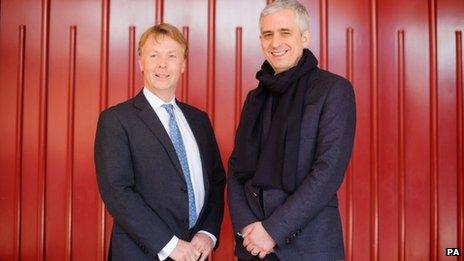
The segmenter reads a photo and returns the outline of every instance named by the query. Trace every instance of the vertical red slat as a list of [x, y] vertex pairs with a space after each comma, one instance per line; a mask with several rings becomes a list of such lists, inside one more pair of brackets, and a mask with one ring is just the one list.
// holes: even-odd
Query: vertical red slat
[[207, 53], [207, 77], [206, 110], [211, 120], [213, 127], [215, 122], [214, 111], [214, 102], [215, 94], [214, 90], [215, 72], [215, 26], [216, 0], [208, 0], [208, 20]]
[[72, 232], [73, 192], [74, 162], [74, 134], [75, 94], [75, 87], [76, 77], [75, 73], [76, 67], [76, 33], [77, 29], [75, 25], [70, 27], [69, 44], [69, 52], [68, 83], [68, 100], [67, 117], [68, 115], [67, 124], [67, 140], [66, 163], [66, 208], [66, 260], [71, 260], [72, 252]]
[[135, 58], [136, 49], [135, 44], [136, 46], [135, 33], [135, 26], [129, 26], [129, 56], [128, 85], [128, 99], [132, 98], [134, 96], [135, 90], [135, 70], [136, 56]]
[[462, 39], [462, 32], [457, 30], [456, 35], [456, 76], [457, 120], [457, 161], [458, 165], [457, 182], [457, 190], [458, 222], [458, 229], [457, 234], [458, 242], [458, 246], [463, 252], [464, 248], [464, 193], [463, 189], [464, 171], [463, 161], [464, 155], [464, 141], [463, 134], [464, 130], [463, 121], [464, 121], [463, 114], [463, 66]]
[[328, 66], [328, 15], [327, 0], [320, 0], [320, 41], [321, 45], [320, 50], [321, 50], [320, 55], [320, 67], [323, 69], [327, 70]]
[[158, 24], [162, 23], [164, 20], [164, 0], [156, 0], [156, 8], [155, 23]]
[[46, 168], [47, 170], [46, 162], [47, 150], [46, 146], [47, 142], [47, 129], [48, 119], [47, 115], [48, 99], [48, 83], [49, 49], [49, 34], [50, 12], [50, 0], [42, 0], [41, 21], [41, 43], [40, 66], [40, 86], [39, 109], [39, 130], [38, 137], [39, 135], [38, 152], [38, 174], [37, 207], [38, 205], [37, 214], [37, 259], [42, 260], [44, 259], [45, 223], [45, 190]]
[[235, 118], [234, 125], [236, 129], [240, 119], [240, 115], [242, 104], [242, 27], [236, 27], [235, 38], [235, 107], [234, 120]]
[[[110, 9], [109, 0], [102, 0], [101, 13], [101, 22], [102, 26], [101, 31], [100, 62], [100, 111], [101, 111], [108, 107], [108, 69], [109, 61], [108, 63], [109, 45], [109, 23]], [[102, 261], [107, 259], [106, 252], [107, 254], [106, 243], [106, 227], [107, 213], [105, 210], [105, 206], [103, 202], [100, 197], [98, 205], [98, 230], [97, 234], [98, 238], [98, 248], [97, 258]]]
[[101, 24], [102, 22], [101, 35], [100, 58], [101, 65], [100, 63], [100, 110], [105, 110], [108, 106], [108, 78], [109, 46], [109, 23], [110, 11], [109, 0], [102, 0], [102, 17]]
[[399, 30], [397, 34], [397, 63], [398, 85], [398, 134], [399, 138], [398, 155], [398, 227], [398, 261], [405, 261], [405, 169], [405, 125], [405, 64], [404, 41], [404, 30]]
[[370, 223], [371, 231], [370, 254], [370, 260], [378, 260], [379, 236], [379, 199], [378, 186], [379, 164], [379, 144], [378, 117], [379, 113], [378, 104], [378, 72], [377, 27], [377, 5], [376, 0], [371, 0], [370, 3], [370, 57], [371, 91], [371, 131], [370, 135], [371, 141], [371, 155], [372, 159], [371, 168], [371, 203], [371, 212]]
[[[184, 102], [188, 103], [188, 92], [189, 80], [188, 82], [189, 76], [189, 54], [187, 54], [186, 61], [185, 70], [182, 76], [181, 85], [181, 100]], [[186, 39], [187, 45], [188, 47], [189, 45], [189, 27], [187, 26], [183, 26], [182, 28], [182, 32], [185, 39]]]
[[19, 25], [19, 37], [18, 60], [18, 77], [16, 111], [16, 133], [15, 164], [15, 197], [14, 201], [16, 205], [16, 211], [15, 226], [16, 232], [14, 240], [15, 260], [19, 260], [21, 241], [21, 215], [22, 173], [22, 155], [23, 139], [24, 105], [24, 91], [25, 59], [26, 37], [26, 25]]
[[438, 99], [437, 66], [437, 45], [436, 0], [429, 0], [429, 24], [430, 68], [430, 154], [430, 215], [430, 256], [432, 260], [438, 260], [438, 251], [437, 253], [438, 245]]
[[[345, 180], [346, 188], [346, 247], [346, 260], [350, 261], [353, 260], [353, 196], [353, 185], [354, 181], [353, 177], [354, 173], [354, 157], [355, 149], [353, 152], [347, 171]], [[346, 31], [347, 43], [346, 61], [347, 66], [347, 70], [346, 74], [349, 81], [354, 85], [354, 54], [353, 37], [354, 33], [353, 28], [349, 27]]]

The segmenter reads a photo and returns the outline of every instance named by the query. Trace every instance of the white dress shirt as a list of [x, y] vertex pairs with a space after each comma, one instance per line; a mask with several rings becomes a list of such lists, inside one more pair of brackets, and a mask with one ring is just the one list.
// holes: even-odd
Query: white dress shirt
[[[186, 119], [181, 110], [177, 105], [174, 98], [168, 103], [165, 102], [146, 88], [144, 86], [143, 93], [160, 120], [167, 133], [169, 133], [169, 113], [161, 106], [165, 104], [172, 104], [174, 108], [174, 115], [181, 134], [187, 156], [188, 165], [195, 198], [196, 213], [199, 214], [204, 204], [205, 193], [204, 186], [202, 164], [198, 146], [192, 131]], [[176, 246], [179, 239], [174, 235], [170, 241], [166, 245], [158, 254], [158, 258], [161, 260], [165, 260], [172, 252]], [[208, 232], [202, 230], [201, 232], [208, 235], [213, 241], [214, 246], [217, 240], [215, 236]]]

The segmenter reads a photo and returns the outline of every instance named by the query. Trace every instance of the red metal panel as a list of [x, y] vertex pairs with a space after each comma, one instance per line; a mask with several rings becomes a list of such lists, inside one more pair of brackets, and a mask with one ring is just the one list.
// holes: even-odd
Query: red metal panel
[[[47, 258], [89, 260], [96, 259], [98, 251], [98, 234], [99, 214], [98, 209], [99, 197], [94, 174], [92, 150], [95, 125], [100, 108], [99, 104], [100, 100], [100, 41], [94, 41], [100, 39], [101, 5], [98, 1], [84, 3], [79, 1], [54, 1], [50, 7], [50, 59], [49, 88], [50, 92], [49, 103], [49, 138], [48, 146], [57, 150], [50, 150], [48, 156], [49, 160], [47, 166], [62, 166], [47, 173], [47, 205], [47, 217], [59, 219], [59, 223], [46, 222], [50, 236], [56, 237], [55, 241], [49, 241], [46, 247]], [[64, 253], [56, 252], [53, 244], [61, 239], [69, 248], [61, 248], [69, 251]], [[72, 163], [62, 161], [70, 154]], [[60, 207], [54, 207], [55, 203], [61, 203]], [[74, 99], [74, 105], [68, 105]], [[51, 211], [53, 205], [56, 212]], [[63, 222], [65, 226], [57, 225]], [[59, 197], [63, 199], [56, 202]], [[54, 189], [48, 190], [48, 186]], [[70, 194], [71, 198], [65, 197]]]
[[0, 118], [2, 121], [2, 128], [0, 128], [0, 136], [10, 138], [2, 140], [2, 148], [0, 151], [0, 167], [3, 173], [0, 184], [0, 207], [4, 213], [0, 218], [0, 257], [12, 259], [17, 259], [19, 255], [20, 245], [21, 188], [22, 164], [22, 155], [21, 151], [22, 145], [23, 106], [24, 78], [24, 56], [25, 34], [26, 28], [22, 24], [16, 22], [9, 26], [5, 22], [5, 16], [12, 13], [15, 7], [14, 5], [3, 5], [0, 11], [2, 20], [0, 22], [0, 55], [2, 59], [0, 66], [0, 80], [2, 83], [0, 90], [0, 101], [2, 105], [0, 108]]
[[[215, 126], [216, 136], [220, 145], [223, 162], [227, 164], [228, 158], [233, 148], [236, 123], [236, 114], [241, 111], [243, 102], [249, 90], [253, 89], [258, 85], [254, 76], [263, 61], [259, 45], [259, 34], [258, 25], [259, 13], [266, 3], [265, 1], [247, 1], [243, 0], [237, 1], [218, 0], [216, 4], [216, 71], [215, 84], [216, 122]], [[221, 245], [219, 249], [214, 254], [214, 260], [235, 260], [233, 256], [234, 238], [227, 208], [225, 214], [225, 219], [222, 226]]]
[[[462, 218], [463, 202], [459, 195], [461, 189], [462, 194], [462, 178], [464, 174], [462, 167], [463, 156], [462, 151], [462, 137], [463, 133], [462, 124], [462, 53], [459, 53], [463, 43], [458, 41], [456, 32], [464, 30], [464, 1], [439, 0], [436, 7], [437, 23], [437, 52], [438, 116], [437, 120], [438, 126], [438, 220], [438, 260], [447, 260], [445, 256], [441, 255], [445, 248], [451, 245], [459, 246], [463, 250], [463, 229], [459, 222]], [[461, 56], [461, 68], [459, 68], [460, 60]]]
[[[188, 93], [186, 99], [183, 100], [207, 112], [207, 92], [208, 84], [207, 75], [213, 76], [208, 73], [207, 67], [208, 59], [208, 1], [202, 0], [189, 1], [183, 0], [171, 0], [164, 3], [164, 21], [168, 22], [180, 28], [187, 27], [188, 35], [189, 50], [187, 74], [184, 73], [183, 77], [188, 85], [186, 89]], [[179, 8], [181, 6], [184, 8]]]
[[371, 144], [370, 139], [371, 124], [370, 113], [371, 109], [370, 100], [371, 90], [369, 69], [370, 64], [369, 41], [369, 1], [330, 1], [328, 7], [328, 62], [328, 69], [349, 79], [353, 84], [355, 90], [357, 107], [357, 126], [355, 142], [351, 165], [346, 174], [344, 183], [339, 192], [340, 203], [339, 207], [343, 218], [346, 253], [346, 260], [369, 260], [370, 232], [370, 212], [371, 208], [369, 200], [371, 196], [371, 188], [370, 184], [371, 178], [370, 163], [373, 156], [369, 152]]
[[41, 15], [41, 2], [8, 2], [2, 2], [0, 27], [0, 55], [1, 59], [0, 74], [0, 99], [1, 103], [0, 118], [2, 122], [1, 132], [2, 140], [0, 166], [2, 173], [0, 189], [0, 207], [2, 211], [2, 216], [0, 222], [0, 258], [5, 259], [31, 258], [37, 255], [39, 239], [41, 222], [38, 202], [39, 144], [39, 121], [40, 101]]
[[[404, 29], [404, 62], [405, 66], [404, 75], [404, 105], [405, 167], [405, 206], [406, 210], [405, 225], [405, 250], [406, 258], [429, 259], [430, 243], [431, 243], [430, 232], [433, 227], [430, 217], [432, 210], [430, 199], [431, 195], [431, 153], [430, 148], [431, 140], [430, 123], [430, 102], [432, 98], [429, 94], [430, 87], [429, 78], [429, 44], [423, 44], [429, 41], [427, 24], [428, 18], [428, 4], [423, 1], [409, 1], [401, 4], [388, 1], [379, 1], [378, 9], [379, 13], [379, 51], [379, 62], [382, 66], [379, 72], [379, 94], [382, 101], [380, 109], [380, 139], [386, 141], [381, 143], [381, 158], [392, 162], [394, 169], [382, 164], [381, 171], [388, 171], [384, 174], [396, 173], [397, 159], [391, 159], [391, 151], [398, 151], [398, 138], [397, 127], [398, 100], [394, 98], [398, 92], [396, 87], [397, 78], [396, 74], [397, 70], [392, 58], [395, 57], [395, 38], [397, 30]], [[399, 215], [396, 210], [393, 215]]]
[[[155, 20], [155, 1], [146, 0], [144, 1], [138, 1], [136, 5], [128, 1], [110, 1], [110, 5], [109, 44], [108, 84], [109, 88], [108, 95], [108, 101], [109, 107], [128, 99], [128, 92], [132, 83], [135, 89], [134, 92], [138, 93], [143, 85], [143, 81], [141, 75], [138, 64], [137, 59], [130, 59], [129, 47], [132, 41], [135, 45], [141, 35], [148, 27], [152, 26]], [[135, 38], [131, 41], [130, 32], [130, 26], [133, 26], [135, 33]], [[129, 72], [129, 68], [134, 68], [134, 74], [133, 79]]]

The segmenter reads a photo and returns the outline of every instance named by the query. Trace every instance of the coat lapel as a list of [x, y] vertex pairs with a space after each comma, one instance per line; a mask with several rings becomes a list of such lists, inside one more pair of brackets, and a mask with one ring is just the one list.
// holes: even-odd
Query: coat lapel
[[[204, 160], [207, 159], [208, 143], [207, 137], [205, 136], [206, 132], [200, 121], [192, 112], [186, 105], [176, 100], [177, 104], [182, 111], [192, 131], [198, 146], [200, 154], [202, 165], [203, 179], [205, 191], [205, 199], [209, 198], [208, 197], [209, 187], [209, 183], [208, 172], [206, 167], [208, 163]], [[205, 203], [206, 206], [206, 200]]]
[[172, 143], [170, 138], [164, 127], [156, 114], [153, 109], [149, 104], [142, 92], [140, 92], [134, 99], [134, 106], [140, 110], [138, 114], [139, 118], [145, 123], [162, 145], [165, 149], [177, 171], [181, 179], [185, 182], [185, 181], [180, 163]]

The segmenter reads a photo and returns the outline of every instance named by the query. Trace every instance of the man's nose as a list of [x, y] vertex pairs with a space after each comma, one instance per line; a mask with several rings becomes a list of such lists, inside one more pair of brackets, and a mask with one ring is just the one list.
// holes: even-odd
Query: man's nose
[[162, 57], [158, 60], [158, 62], [157, 67], [161, 68], [165, 68], [167, 67], [167, 63], [166, 58]]
[[281, 44], [281, 40], [280, 36], [276, 35], [274, 35], [271, 40], [271, 46], [272, 48], [276, 48], [280, 46]]

